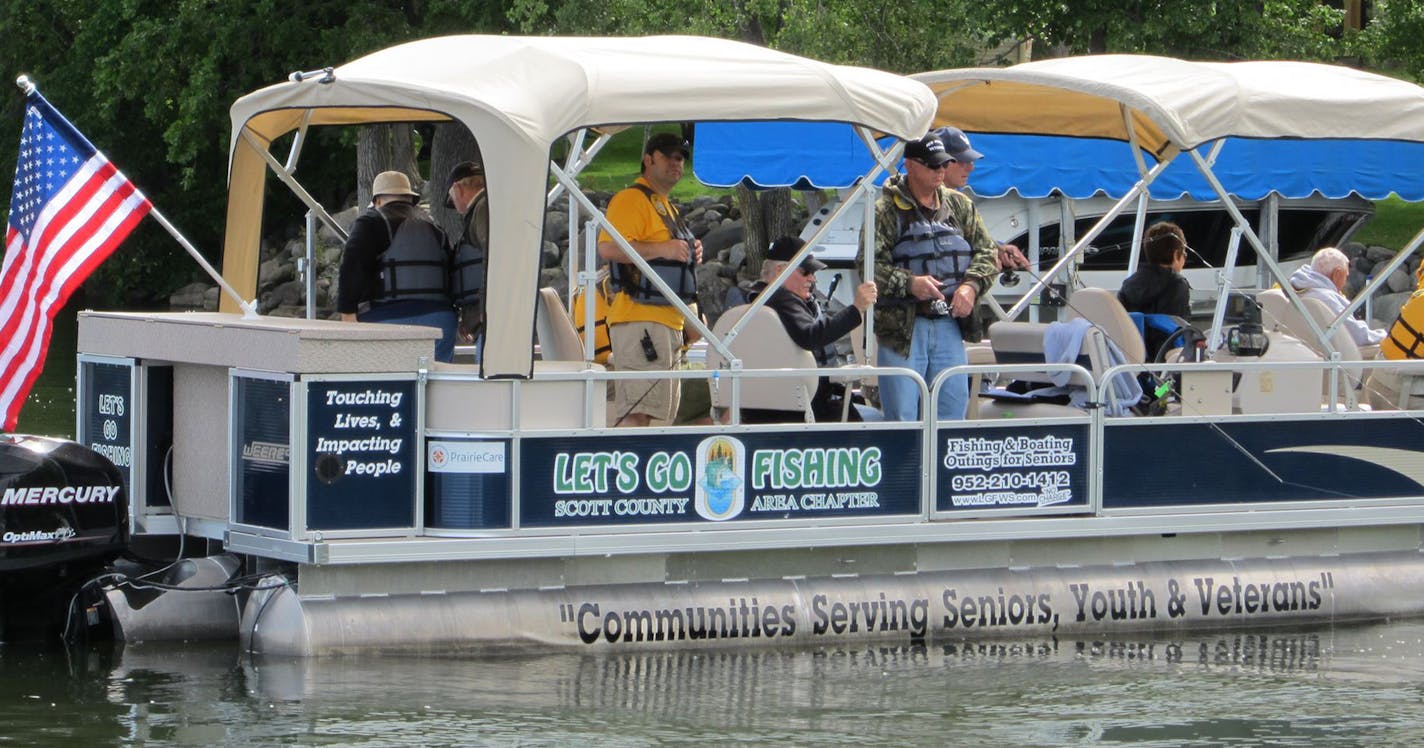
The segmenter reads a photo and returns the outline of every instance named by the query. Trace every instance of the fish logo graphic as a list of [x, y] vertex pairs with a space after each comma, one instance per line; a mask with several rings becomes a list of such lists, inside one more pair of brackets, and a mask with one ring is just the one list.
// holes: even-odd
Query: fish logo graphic
[[745, 507], [743, 469], [745, 462], [745, 447], [739, 440], [733, 437], [715, 436], [702, 441], [697, 449], [695, 508], [700, 517], [714, 521], [724, 521], [739, 516]]

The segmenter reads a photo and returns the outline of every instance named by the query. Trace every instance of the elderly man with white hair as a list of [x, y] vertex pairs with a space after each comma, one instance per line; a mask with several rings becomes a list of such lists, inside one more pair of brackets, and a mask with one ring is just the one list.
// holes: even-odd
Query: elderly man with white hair
[[[1290, 277], [1291, 286], [1303, 297], [1314, 298], [1322, 301], [1333, 314], [1338, 316], [1350, 303], [1343, 293], [1349, 271], [1348, 258], [1339, 250], [1333, 247], [1325, 247], [1316, 252], [1309, 265], [1298, 268]], [[1349, 316], [1342, 322], [1356, 344], [1361, 346], [1378, 344], [1387, 334], [1383, 329], [1371, 329], [1366, 323]]]

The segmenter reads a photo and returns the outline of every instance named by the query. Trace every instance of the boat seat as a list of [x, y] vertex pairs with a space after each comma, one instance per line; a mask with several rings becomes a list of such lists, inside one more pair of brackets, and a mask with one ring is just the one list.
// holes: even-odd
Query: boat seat
[[1116, 344], [1128, 364], [1142, 364], [1148, 360], [1146, 345], [1138, 326], [1114, 293], [1101, 288], [1090, 287], [1074, 291], [1069, 301], [1069, 318], [1085, 318]]
[[549, 287], [539, 288], [539, 301], [536, 314], [536, 334], [543, 361], [586, 361], [583, 343], [556, 290]]
[[[994, 363], [1001, 364], [1045, 364], [1044, 336], [1050, 323], [998, 321], [991, 324], [989, 341]], [[1084, 411], [1069, 404], [1037, 400], [1029, 395], [1018, 399], [999, 388], [980, 398], [979, 409], [981, 418], [989, 419], [1013, 417], [1025, 418], [1084, 415]], [[1085, 332], [1076, 363], [1096, 375], [1107, 368], [1106, 339], [1101, 328], [1093, 327]], [[1047, 372], [1015, 372], [1011, 378], [1016, 381], [1052, 385], [1052, 381]]]
[[[730, 351], [741, 361], [744, 370], [763, 369], [806, 369], [809, 373], [799, 376], [767, 377], [742, 376], [740, 386], [741, 406], [748, 408], [801, 411], [809, 422], [814, 421], [810, 404], [819, 383], [816, 360], [810, 351], [800, 347], [792, 340], [774, 311], [765, 307], [757, 309], [753, 318], [729, 345]], [[727, 310], [719, 318], [712, 330], [719, 339], [749, 312], [751, 305], [740, 305]], [[733, 387], [723, 378], [719, 385], [713, 388], [713, 405], [719, 408], [731, 408]], [[706, 367], [711, 370], [726, 368], [727, 361], [715, 347], [708, 346]]]
[[[1286, 334], [1299, 340], [1319, 356], [1326, 358], [1325, 349], [1299, 311], [1279, 288], [1273, 288], [1259, 293], [1256, 298], [1262, 309], [1263, 326]], [[1339, 354], [1342, 361], [1363, 361], [1378, 357], [1378, 345], [1361, 346], [1355, 343], [1348, 330], [1342, 325], [1331, 334], [1330, 342]], [[1333, 322], [1335, 315], [1320, 299], [1301, 297], [1302, 302], [1318, 326], [1323, 330]], [[1343, 370], [1349, 379], [1350, 385], [1357, 391], [1368, 386], [1370, 368], [1350, 367]], [[1329, 375], [1327, 371], [1323, 376], [1323, 391], [1328, 391]]]

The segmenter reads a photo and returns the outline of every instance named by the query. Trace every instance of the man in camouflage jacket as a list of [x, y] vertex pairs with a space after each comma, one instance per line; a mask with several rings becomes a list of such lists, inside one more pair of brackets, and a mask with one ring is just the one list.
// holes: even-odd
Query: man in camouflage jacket
[[[973, 324], [965, 324], [968, 334], [961, 331], [961, 322], [972, 323], [980, 294], [988, 290], [995, 272], [996, 247], [967, 195], [942, 186], [942, 171], [951, 161], [941, 141], [932, 134], [905, 146], [905, 174], [891, 177], [876, 204], [875, 281], [881, 292], [875, 310], [875, 331], [879, 344], [878, 365], [908, 368], [919, 373], [930, 386], [941, 371], [967, 362], [963, 341], [982, 337]], [[887, 420], [916, 420], [919, 396], [917, 383], [907, 377], [881, 377], [881, 398]], [[953, 376], [945, 385], [936, 410], [941, 420], [963, 419], [968, 404], [967, 377]]]

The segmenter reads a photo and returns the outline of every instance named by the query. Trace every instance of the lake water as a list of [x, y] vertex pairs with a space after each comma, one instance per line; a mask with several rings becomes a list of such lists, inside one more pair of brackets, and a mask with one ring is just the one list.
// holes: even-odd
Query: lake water
[[235, 644], [120, 647], [74, 651], [0, 647], [0, 745], [268, 745], [375, 746], [397, 745], [646, 746], [687, 744], [1075, 746], [1082, 745], [1185, 746], [1407, 746], [1424, 740], [1424, 623], [1405, 622], [1329, 629], [1093, 640], [1044, 640], [880, 646], [794, 651], [678, 652], [609, 656], [578, 654], [484, 658], [386, 657], [301, 660], [244, 657]]
[[[384, 657], [302, 660], [246, 657], [235, 642], [214, 645], [110, 646], [70, 650], [0, 644], [0, 746], [155, 745], [226, 745], [385, 746], [396, 745], [645, 746], [689, 744], [1073, 746], [1086, 745], [1181, 746], [1413, 746], [1424, 742], [1424, 622], [1406, 621], [1325, 629], [1146, 636], [1102, 641], [1066, 639], [848, 647], [822, 650], [673, 652], [627, 655], [559, 654], [478, 658]], [[73, 435], [74, 316], [69, 312], [57, 323], [48, 364], [21, 417], [21, 432]]]

